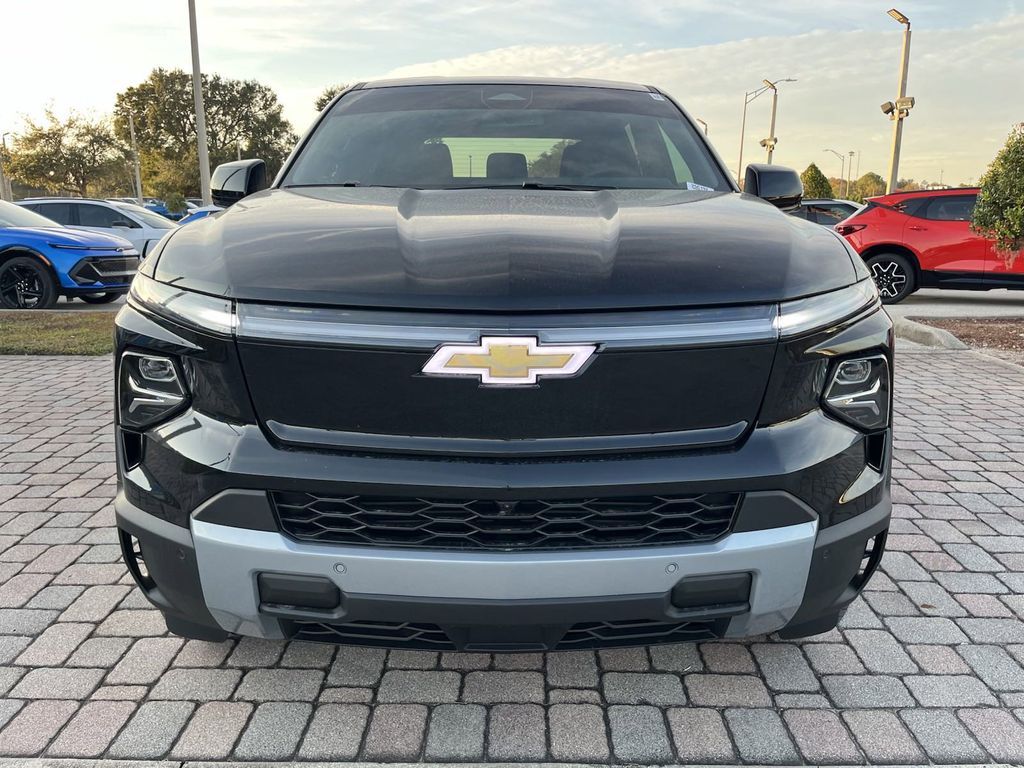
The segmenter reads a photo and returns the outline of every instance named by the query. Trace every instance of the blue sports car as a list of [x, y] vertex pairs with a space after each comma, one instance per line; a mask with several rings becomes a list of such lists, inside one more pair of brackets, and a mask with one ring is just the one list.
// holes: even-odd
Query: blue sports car
[[0, 201], [0, 309], [45, 309], [53, 306], [59, 296], [78, 297], [89, 303], [107, 303], [127, 292], [139, 263], [139, 253], [130, 242], [119, 237], [63, 227], [51, 220], [17, 205]]

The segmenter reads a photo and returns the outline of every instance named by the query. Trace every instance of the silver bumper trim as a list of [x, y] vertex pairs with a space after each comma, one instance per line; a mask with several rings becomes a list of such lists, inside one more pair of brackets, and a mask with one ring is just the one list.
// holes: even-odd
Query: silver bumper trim
[[684, 576], [746, 571], [754, 574], [749, 613], [733, 618], [727, 631], [730, 636], [752, 636], [780, 629], [793, 617], [803, 597], [817, 531], [816, 521], [756, 532], [734, 533], [715, 543], [677, 547], [550, 553], [465, 553], [378, 549], [297, 543], [278, 533], [235, 528], [192, 519], [192, 532], [204, 597], [212, 615], [226, 631], [270, 638], [283, 637], [277, 619], [260, 614], [255, 575], [265, 571], [320, 576], [332, 579], [342, 591], [352, 594], [430, 598], [440, 601], [466, 599], [495, 600], [573, 599], [664, 593]]

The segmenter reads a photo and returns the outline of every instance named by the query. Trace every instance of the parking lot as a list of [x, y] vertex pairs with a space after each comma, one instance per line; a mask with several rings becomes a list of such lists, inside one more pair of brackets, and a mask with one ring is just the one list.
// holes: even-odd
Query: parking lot
[[274, 760], [550, 761], [637, 763], [1018, 763], [1024, 761], [1024, 375], [1024, 369], [973, 353], [903, 346], [898, 351], [894, 518], [882, 569], [836, 631], [796, 643], [761, 637], [748, 641], [543, 655], [436, 654], [246, 640], [214, 644], [169, 637], [158, 613], [147, 606], [121, 564], [113, 528], [114, 454], [111, 438], [110, 358], [0, 358], [0, 691], [0, 756]]

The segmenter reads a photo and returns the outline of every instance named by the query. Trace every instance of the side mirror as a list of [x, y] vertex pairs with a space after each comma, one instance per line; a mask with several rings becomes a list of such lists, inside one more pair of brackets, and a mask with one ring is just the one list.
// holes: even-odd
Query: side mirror
[[758, 163], [748, 165], [745, 172], [744, 191], [763, 199], [784, 211], [794, 210], [801, 202], [803, 190], [799, 175], [794, 169], [778, 166]]
[[247, 196], [264, 189], [268, 187], [266, 165], [262, 159], [250, 159], [225, 163], [216, 167], [211, 179], [211, 191], [214, 204], [223, 207], [227, 207]]
[[128, 229], [131, 226], [127, 222], [123, 221], [115, 221], [110, 225], [114, 228]]

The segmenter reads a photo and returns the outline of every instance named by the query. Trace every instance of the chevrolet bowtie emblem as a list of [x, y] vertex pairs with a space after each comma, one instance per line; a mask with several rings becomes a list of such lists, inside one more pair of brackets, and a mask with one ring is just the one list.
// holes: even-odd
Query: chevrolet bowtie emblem
[[464, 345], [446, 344], [441, 346], [422, 368], [424, 374], [442, 376], [476, 376], [485, 385], [534, 385], [540, 377], [561, 377], [572, 376], [581, 370], [597, 349], [594, 345], [541, 345], [535, 337], [492, 337], [484, 336], [478, 345]]

